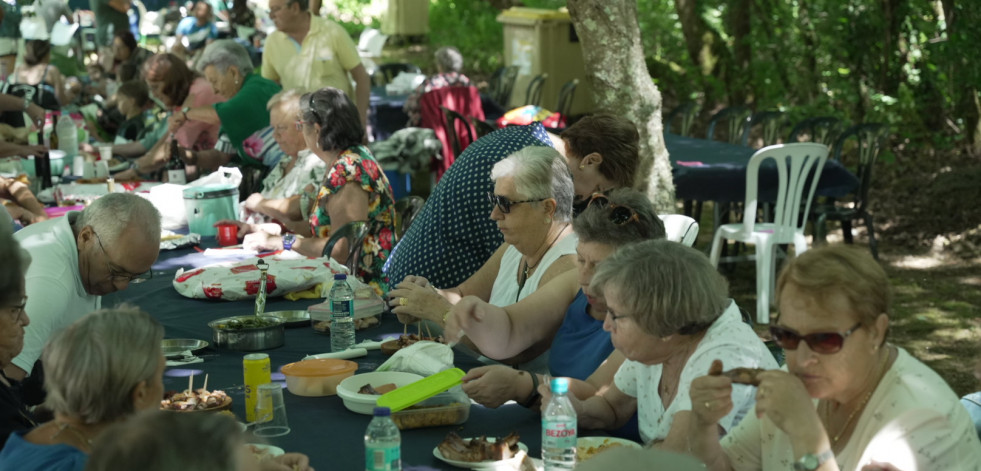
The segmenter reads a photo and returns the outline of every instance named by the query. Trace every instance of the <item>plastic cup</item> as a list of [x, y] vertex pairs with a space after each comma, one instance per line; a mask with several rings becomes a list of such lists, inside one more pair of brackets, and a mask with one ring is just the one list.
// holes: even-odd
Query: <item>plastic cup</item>
[[267, 383], [257, 386], [257, 399], [255, 416], [256, 420], [253, 434], [258, 437], [275, 437], [285, 435], [290, 432], [282, 390], [281, 383]]
[[217, 239], [220, 246], [229, 246], [237, 244], [237, 237], [238, 227], [233, 224], [219, 224], [217, 227]]
[[112, 144], [98, 144], [98, 151], [100, 155], [100, 160], [107, 163], [111, 160], [113, 156], [112, 149]]

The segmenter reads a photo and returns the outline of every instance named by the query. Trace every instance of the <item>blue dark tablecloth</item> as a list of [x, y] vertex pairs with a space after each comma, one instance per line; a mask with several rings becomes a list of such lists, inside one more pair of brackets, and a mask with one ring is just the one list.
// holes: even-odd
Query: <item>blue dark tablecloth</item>
[[[749, 160], [756, 149], [715, 141], [686, 137], [665, 133], [664, 138], [671, 163], [677, 198], [687, 200], [743, 202], [745, 197], [746, 171]], [[823, 170], [816, 193], [821, 196], [843, 197], [858, 187], [858, 178], [836, 160], [828, 159]], [[772, 162], [761, 167], [760, 200], [774, 201], [777, 183], [777, 168]]]
[[[348, 411], [337, 396], [311, 398], [298, 396], [283, 390], [291, 433], [285, 436], [271, 439], [269, 444], [309, 455], [313, 467], [323, 470], [363, 470], [364, 460], [363, 435], [371, 417]], [[253, 313], [253, 302], [217, 302], [184, 298], [174, 290], [171, 283], [177, 266], [196, 267], [216, 262], [190, 249], [163, 252], [154, 268], [153, 278], [145, 283], [131, 285], [127, 290], [104, 297], [103, 306], [113, 306], [121, 302], [137, 304], [165, 325], [167, 338], [195, 338], [211, 341], [211, 331], [207, 323], [218, 318]], [[514, 404], [491, 410], [474, 403], [468, 420], [464, 425], [417, 429], [402, 431], [402, 456], [404, 467], [425, 466], [437, 469], [456, 469], [434, 458], [432, 450], [452, 430], [463, 436], [503, 436], [512, 431], [518, 431], [533, 457], [540, 457], [540, 417], [534, 412]], [[208, 348], [197, 354], [206, 356], [204, 363], [168, 368], [164, 380], [165, 390], [184, 390], [188, 385], [187, 371], [194, 370], [196, 387], [202, 384], [205, 374], [209, 375], [209, 389], [224, 389], [233, 399], [233, 412], [243, 422], [245, 417], [242, 361], [244, 353]], [[329, 337], [315, 332], [309, 327], [286, 329], [286, 345], [268, 351], [274, 373], [283, 365], [302, 359], [305, 355], [330, 351]], [[402, 327], [391, 314], [384, 314], [382, 325], [356, 332], [357, 341], [381, 338], [384, 334], [401, 333]], [[304, 309], [320, 300], [289, 301], [276, 297], [267, 302], [267, 311]], [[370, 372], [388, 358], [376, 350], [356, 360], [360, 366], [358, 373]], [[456, 365], [465, 370], [477, 365], [475, 360], [457, 352]]]
[[[371, 128], [371, 133], [375, 141], [386, 140], [392, 133], [406, 127], [409, 117], [402, 109], [408, 95], [388, 95], [383, 87], [372, 87], [370, 102], [369, 124]], [[495, 120], [504, 114], [505, 110], [498, 105], [487, 94], [481, 94], [482, 106], [487, 120]]]

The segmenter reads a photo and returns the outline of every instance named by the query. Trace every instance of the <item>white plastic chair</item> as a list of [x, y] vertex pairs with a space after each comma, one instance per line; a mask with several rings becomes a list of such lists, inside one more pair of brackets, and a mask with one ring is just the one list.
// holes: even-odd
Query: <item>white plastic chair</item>
[[679, 214], [668, 214], [659, 216], [664, 225], [666, 233], [666, 239], [672, 241], [682, 243], [690, 247], [693, 246], [697, 238], [699, 230], [699, 224], [693, 218]]
[[[804, 231], [806, 219], [800, 215], [809, 213], [815, 190], [828, 155], [828, 146], [815, 143], [794, 143], [769, 146], [759, 150], [752, 156], [747, 167], [744, 215], [748, 215], [742, 223], [721, 225], [716, 231], [713, 239], [710, 260], [717, 267], [724, 239], [756, 245], [757, 295], [757, 323], [769, 323], [769, 309], [774, 295], [776, 247], [780, 244], [793, 243], [797, 254], [802, 253], [808, 249]], [[773, 207], [774, 223], [756, 223], [753, 217], [757, 212], [758, 200], [758, 181], [760, 165], [771, 158], [777, 166], [779, 180], [776, 203]]]

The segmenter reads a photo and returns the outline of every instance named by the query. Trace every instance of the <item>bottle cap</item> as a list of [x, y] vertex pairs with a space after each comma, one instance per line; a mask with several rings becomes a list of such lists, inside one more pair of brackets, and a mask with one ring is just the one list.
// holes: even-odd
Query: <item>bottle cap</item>
[[386, 407], [376, 407], [375, 406], [373, 415], [376, 417], [383, 417], [390, 416], [391, 412], [390, 408]]
[[553, 378], [551, 382], [551, 389], [554, 394], [565, 394], [568, 392], [569, 384], [569, 379], [564, 377], [558, 378]]
[[346, 280], [347, 276], [346, 274], [340, 273], [336, 273], [338, 274], [334, 274], [334, 280]]

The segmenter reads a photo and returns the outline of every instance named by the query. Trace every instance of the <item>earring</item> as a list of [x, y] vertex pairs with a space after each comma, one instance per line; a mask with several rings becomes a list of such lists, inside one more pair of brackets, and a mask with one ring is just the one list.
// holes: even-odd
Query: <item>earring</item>
[[580, 164], [579, 169], [580, 170], [584, 170], [585, 166], [585, 164]]
[[546, 217], [545, 220], [545, 224], [551, 224], [552, 220], [551, 217]]

